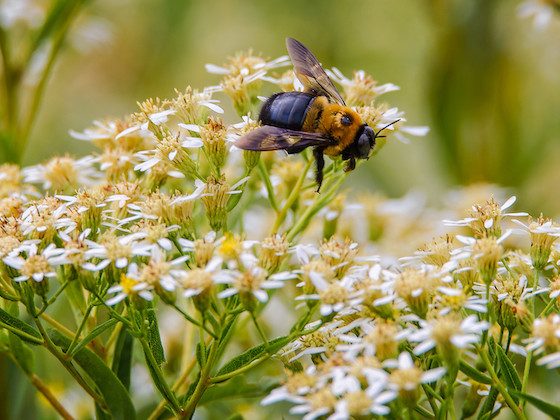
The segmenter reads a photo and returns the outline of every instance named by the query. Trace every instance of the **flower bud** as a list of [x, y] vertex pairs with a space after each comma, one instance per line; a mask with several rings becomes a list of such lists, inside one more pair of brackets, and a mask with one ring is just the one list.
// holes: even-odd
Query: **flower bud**
[[229, 196], [228, 194], [228, 186], [224, 177], [217, 178], [211, 175], [207, 178], [207, 182], [205, 192], [206, 195], [202, 197], [202, 201], [205, 207], [207, 219], [212, 229], [219, 232], [227, 223], [227, 211], [226, 207]]
[[498, 262], [501, 258], [503, 254], [503, 247], [500, 245], [495, 237], [485, 237], [477, 240], [473, 248], [474, 256], [476, 260], [479, 271], [483, 281], [486, 285], [491, 284], [496, 274]]

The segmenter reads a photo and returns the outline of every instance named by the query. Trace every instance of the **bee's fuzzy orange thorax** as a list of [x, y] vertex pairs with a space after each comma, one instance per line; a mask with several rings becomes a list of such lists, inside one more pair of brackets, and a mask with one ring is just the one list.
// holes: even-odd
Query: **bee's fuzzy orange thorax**
[[[348, 107], [336, 104], [328, 104], [324, 109], [321, 118], [320, 125], [330, 137], [336, 140], [337, 144], [329, 147], [323, 152], [330, 156], [337, 156], [353, 142], [363, 122], [360, 116], [355, 111]], [[346, 125], [342, 123], [342, 119], [345, 115], [351, 119], [351, 125]]]

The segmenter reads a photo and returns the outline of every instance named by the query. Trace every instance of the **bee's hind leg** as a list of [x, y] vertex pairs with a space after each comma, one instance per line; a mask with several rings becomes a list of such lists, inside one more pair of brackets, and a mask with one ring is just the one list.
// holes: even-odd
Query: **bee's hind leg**
[[324, 148], [320, 147], [316, 147], [318, 148], [313, 149], [313, 155], [315, 159], [316, 163], [316, 178], [317, 188], [316, 192], [319, 192], [322, 184], [323, 178], [323, 171], [325, 163], [323, 152]]

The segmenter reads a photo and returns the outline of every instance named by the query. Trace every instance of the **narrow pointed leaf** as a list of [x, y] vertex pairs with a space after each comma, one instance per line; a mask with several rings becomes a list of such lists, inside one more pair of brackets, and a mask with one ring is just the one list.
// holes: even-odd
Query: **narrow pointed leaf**
[[96, 327], [88, 334], [73, 348], [71, 352], [71, 356], [72, 356], [82, 349], [82, 348], [86, 346], [98, 336], [102, 333], [107, 329], [110, 328], [119, 322], [115, 319], [111, 318]]
[[223, 366], [215, 376], [220, 376], [235, 371], [247, 365], [253, 361], [266, 354], [274, 354], [292, 340], [292, 336], [282, 336], [268, 342], [268, 348], [265, 344], [261, 344], [250, 349], [232, 359]]
[[111, 368], [125, 388], [129, 391], [131, 378], [131, 370], [133, 354], [133, 338], [126, 327], [123, 326], [120, 332], [116, 342], [112, 365]]
[[548, 415], [554, 419], [560, 419], [560, 406], [549, 403], [542, 400], [538, 398], [528, 394], [515, 391], [512, 391], [512, 394], [527, 401], [540, 411]]
[[[499, 363], [500, 369], [500, 375], [503, 377], [506, 384], [510, 389], [518, 391], [522, 388], [521, 380], [513, 364], [506, 354], [502, 347], [498, 346], [497, 345], [496, 352]], [[513, 397], [514, 402], [517, 404], [518, 400], [517, 398]]]
[[[135, 410], [129, 395], [126, 389], [109, 367], [105, 365], [101, 358], [86, 348], [82, 348], [79, 352], [76, 353], [73, 359], [83, 370], [96, 385], [104, 399], [112, 418], [122, 420], [132, 420], [136, 418]], [[71, 342], [71, 340], [57, 331], [49, 330], [49, 336], [53, 343], [66, 352]]]
[[158, 365], [160, 365], [165, 362], [165, 356], [163, 346], [161, 340], [157, 318], [155, 312], [153, 308], [149, 308], [147, 311], [148, 331], [148, 343], [156, 361]]
[[460, 370], [466, 375], [470, 378], [478, 382], [491, 385], [492, 381], [490, 377], [486, 375], [462, 360], [461, 359], [460, 366]]
[[7, 312], [0, 308], [0, 328], [4, 328], [16, 335], [24, 341], [35, 345], [39, 345], [43, 344], [43, 340], [40, 333], [35, 329], [28, 324], [15, 317], [11, 315]]

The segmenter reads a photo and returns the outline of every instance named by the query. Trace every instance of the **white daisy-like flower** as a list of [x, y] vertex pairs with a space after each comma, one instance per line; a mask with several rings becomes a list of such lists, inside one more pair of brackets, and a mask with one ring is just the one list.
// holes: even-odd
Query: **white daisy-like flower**
[[4, 258], [3, 262], [7, 265], [19, 271], [20, 275], [12, 279], [18, 282], [32, 279], [37, 282], [41, 282], [45, 279], [56, 277], [55, 267], [69, 263], [66, 253], [66, 249], [58, 248], [52, 243], [40, 252], [35, 242], [32, 243], [25, 243], [18, 248], [19, 254], [11, 254]]
[[180, 164], [179, 160], [182, 158], [182, 151], [185, 149], [199, 149], [203, 144], [199, 137], [182, 136], [177, 139], [177, 144], [172, 147], [157, 147], [153, 149], [139, 152], [134, 155], [142, 162], [134, 166], [134, 170], [145, 172], [162, 162], [168, 162], [172, 164]]
[[350, 276], [346, 276], [341, 280], [336, 280], [331, 282], [327, 282], [320, 273], [313, 271], [309, 273], [309, 277], [316, 289], [318, 293], [298, 296], [296, 300], [316, 300], [320, 301], [320, 312], [322, 316], [327, 316], [333, 313], [338, 313], [347, 308], [352, 308], [357, 306], [361, 301], [360, 293], [353, 288], [354, 280]]
[[[404, 118], [404, 111], [400, 111], [395, 107], [386, 110], [381, 116], [381, 118], [377, 123], [376, 128], [379, 130], [388, 130], [394, 132], [395, 137], [401, 142], [406, 144], [410, 143], [409, 139], [403, 134], [407, 134], [416, 137], [422, 137], [427, 135], [429, 131], [429, 127], [425, 126], [405, 126], [406, 118]], [[391, 124], [398, 120], [399, 122], [398, 130]]]
[[116, 268], [122, 269], [127, 267], [132, 258], [138, 256], [151, 256], [152, 246], [137, 242], [138, 234], [130, 234], [119, 237], [115, 237], [103, 243], [99, 243], [89, 240], [85, 240], [89, 248], [85, 253], [85, 259], [98, 259], [98, 263], [86, 262], [82, 267], [89, 271], [98, 271], [102, 270], [112, 263], [114, 263]]
[[403, 352], [398, 356], [398, 360], [389, 360], [384, 363], [386, 367], [396, 369], [389, 377], [389, 388], [398, 391], [398, 390], [411, 391], [416, 389], [421, 384], [433, 383], [441, 378], [446, 373], [446, 369], [442, 367], [435, 368], [425, 371], [421, 371], [414, 363], [409, 352]]
[[[351, 87], [361, 82], [365, 81], [367, 76], [364, 70], [359, 70], [355, 72], [353, 79], [350, 79], [343, 74], [338, 68], [334, 67], [330, 69], [325, 69], [330, 78], [345, 88]], [[371, 90], [377, 95], [381, 95], [389, 92], [396, 91], [400, 90], [400, 87], [392, 83], [388, 83], [377, 86], [376, 84]]]
[[268, 70], [269, 70], [290, 65], [291, 62], [289, 56], [284, 55], [270, 61], [266, 61], [257, 57], [253, 60], [246, 60], [241, 67], [233, 64], [229, 66], [225, 67], [212, 64], [206, 64], [205, 67], [206, 71], [212, 74], [228, 75], [238, 73], [244, 76], [247, 76], [254, 73], [263, 71], [265, 75]]
[[[471, 315], [461, 321], [457, 326], [457, 330], [452, 333], [448, 338], [448, 342], [459, 349], [464, 349], [475, 343], [479, 342], [481, 337], [482, 332], [489, 328], [488, 322], [484, 321], [477, 321], [476, 315]], [[436, 338], [441, 338], [437, 336], [439, 322], [445, 322], [445, 318], [439, 318], [426, 321], [420, 319], [420, 329], [411, 333], [408, 337], [409, 342], [416, 342], [420, 343], [414, 349], [414, 355], [420, 355], [436, 347]]]
[[218, 258], [213, 258], [208, 262], [204, 268], [196, 268], [183, 272], [183, 274], [178, 277], [178, 282], [181, 284], [184, 296], [188, 298], [197, 296], [213, 288], [214, 284], [223, 284], [233, 280], [233, 274], [228, 270], [222, 270], [222, 261]]
[[[506, 200], [500, 207], [496, 209], [497, 214], [492, 214], [493, 217], [490, 217], [484, 220], [484, 228], [489, 229], [493, 227], [495, 218], [516, 217], [523, 217], [529, 214], [525, 212], [506, 212], [506, 210], [512, 206], [517, 200], [516, 196], [512, 196]], [[443, 224], [447, 226], [456, 227], [463, 227], [470, 226], [472, 222], [479, 220], [474, 217], [468, 217], [463, 219], [457, 220], [443, 220]], [[476, 212], [477, 208], [473, 206], [471, 211]]]
[[28, 236], [35, 234], [42, 235], [51, 230], [67, 234], [75, 229], [76, 223], [70, 218], [65, 216], [67, 209], [65, 205], [61, 205], [53, 209], [51, 203], [43, 202], [30, 204], [24, 211], [20, 217], [21, 221], [21, 228], [23, 235]]
[[218, 294], [218, 298], [227, 298], [237, 294], [249, 294], [262, 303], [268, 302], [268, 294], [267, 290], [282, 288], [287, 280], [295, 279], [297, 275], [291, 272], [280, 272], [269, 276], [265, 270], [257, 266], [253, 266], [244, 272], [232, 272], [232, 277], [219, 279], [219, 282], [232, 285]]
[[57, 157], [52, 159], [46, 163], [23, 168], [24, 182], [32, 184], [42, 184], [42, 188], [47, 190], [54, 186], [54, 188], [59, 188], [64, 185], [85, 186], [92, 186], [96, 184], [101, 175], [94, 166], [98, 159], [92, 156], [86, 156], [76, 160], [69, 157]]
[[[398, 394], [393, 390], [387, 389], [388, 384], [387, 380], [388, 374], [384, 371], [380, 369], [368, 368], [364, 368], [359, 372], [366, 377], [368, 385], [366, 389], [362, 389], [362, 385], [359, 379], [347, 373], [345, 367], [333, 369], [333, 373], [332, 390], [334, 394], [340, 397], [334, 413], [327, 418], [330, 420], [340, 420], [352, 418], [358, 415], [366, 415], [373, 414], [382, 416], [391, 413], [387, 404], [395, 399]], [[361, 412], [354, 412], [356, 406], [363, 407]]]
[[122, 301], [130, 296], [138, 296], [148, 301], [154, 300], [151, 292], [151, 288], [148, 283], [139, 280], [139, 274], [137, 265], [133, 262], [128, 268], [127, 273], [121, 275], [120, 283], [111, 287], [107, 291], [108, 294], [117, 293], [105, 302], [107, 305], [112, 306]]

